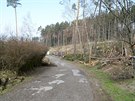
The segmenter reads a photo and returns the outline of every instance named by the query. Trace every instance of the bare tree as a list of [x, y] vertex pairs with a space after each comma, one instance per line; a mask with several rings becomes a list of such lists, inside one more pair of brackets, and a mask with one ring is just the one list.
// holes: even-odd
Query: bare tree
[[[132, 13], [132, 9], [134, 9], [133, 2], [132, 0], [123, 0], [121, 1], [117, 0], [115, 1], [116, 2], [112, 1], [113, 7], [110, 7], [109, 4], [104, 1], [102, 1], [103, 4], [115, 18], [115, 23], [114, 25], [118, 27], [120, 26], [119, 30], [118, 31], [115, 27], [114, 31], [115, 29], [115, 33], [117, 37], [120, 36], [118, 39], [122, 42], [122, 55], [124, 54], [123, 52], [124, 44], [127, 44], [131, 50], [132, 56], [135, 56], [135, 46], [134, 35], [135, 33], [133, 28], [134, 22], [134, 20], [130, 19], [133, 17], [134, 13], [133, 11]], [[134, 65], [133, 66], [134, 70], [135, 69], [135, 65]], [[134, 62], [135, 62], [134, 58], [133, 61], [134, 59], [133, 64], [134, 64], [135, 64]]]
[[21, 31], [22, 35], [25, 36], [30, 39], [32, 38], [33, 34], [36, 34], [36, 29], [32, 21], [30, 14], [28, 13], [26, 17], [24, 17], [23, 22], [22, 28]]

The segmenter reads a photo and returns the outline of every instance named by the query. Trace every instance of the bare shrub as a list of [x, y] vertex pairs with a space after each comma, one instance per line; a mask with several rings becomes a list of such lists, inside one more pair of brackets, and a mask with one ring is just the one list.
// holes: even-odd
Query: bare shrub
[[132, 67], [128, 66], [116, 65], [118, 66], [112, 65], [111, 66], [113, 67], [109, 68], [107, 69], [109, 70], [105, 70], [112, 76], [110, 77], [114, 80], [122, 80], [127, 79], [134, 78], [134, 71]]
[[[107, 43], [103, 42], [105, 43], [99, 43], [97, 46], [96, 56], [99, 57], [109, 58], [113, 57], [117, 57], [121, 55], [122, 51], [121, 52], [122, 47], [120, 43], [116, 42], [112, 43]], [[93, 53], [94, 53], [94, 52], [93, 51]]]
[[29, 70], [31, 70], [35, 67], [40, 65], [43, 57], [45, 56], [47, 51], [47, 47], [46, 47], [43, 45], [42, 44], [30, 41], [19, 41], [15, 39], [9, 39], [11, 40], [4, 41], [0, 41], [0, 69], [6, 69], [10, 70], [15, 71], [18, 73], [25, 72]]

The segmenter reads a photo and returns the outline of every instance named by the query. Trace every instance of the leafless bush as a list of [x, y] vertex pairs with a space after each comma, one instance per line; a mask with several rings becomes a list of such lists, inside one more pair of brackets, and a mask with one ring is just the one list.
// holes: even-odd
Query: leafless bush
[[0, 40], [0, 69], [6, 69], [10, 70], [15, 71], [18, 73], [25, 72], [34, 68], [35, 67], [40, 65], [41, 63], [42, 58], [46, 55], [47, 49], [48, 48], [39, 43], [28, 41], [19, 41], [15, 39], [11, 39], [9, 40], [5, 40], [7, 41]]
[[120, 56], [122, 53], [121, 49], [122, 51], [122, 47], [120, 43], [114, 42], [116, 43], [101, 43], [97, 45], [97, 47], [96, 56], [99, 57], [110, 58]]
[[132, 67], [128, 66], [120, 66], [122, 67], [116, 66], [118, 67], [112, 67], [109, 71], [110, 74], [112, 79], [115, 80], [122, 80], [127, 79], [134, 78], [134, 71]]

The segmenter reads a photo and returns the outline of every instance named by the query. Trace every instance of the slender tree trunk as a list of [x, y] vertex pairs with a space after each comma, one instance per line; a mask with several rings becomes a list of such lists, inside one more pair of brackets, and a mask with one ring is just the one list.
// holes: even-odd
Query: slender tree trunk
[[[77, 3], [77, 7], [76, 20], [76, 27], [75, 31], [76, 37], [75, 35], [76, 39], [76, 42], [79, 41], [81, 48], [83, 48], [82, 45], [81, 33], [80, 32], [78, 27], [78, 23], [80, 11], [80, 0], [78, 0]], [[79, 40], [77, 40], [77, 39], [78, 39]]]
[[[76, 16], [75, 27], [74, 31], [75, 33], [73, 34], [73, 38], [74, 40], [73, 39], [74, 43], [74, 55], [76, 58], [76, 45], [78, 34], [78, 22], [79, 16], [80, 4], [80, 0], [78, 0], [77, 3], [77, 9]], [[79, 39], [80, 39], [80, 38], [79, 37]]]
[[63, 37], [62, 44], [64, 47], [65, 43], [65, 29], [63, 32]]
[[93, 45], [94, 51], [94, 56], [96, 54], [97, 50], [96, 46], [97, 48], [97, 42], [101, 40], [100, 38], [101, 32], [101, 22], [99, 22], [103, 19], [99, 18], [100, 17], [101, 13], [102, 1], [103, 0], [99, 0], [99, 17], [98, 16], [97, 21], [100, 21], [97, 23], [95, 21], [95, 25], [96, 24], [100, 24], [98, 25], [97, 26], [94, 38], [94, 47]]
[[78, 24], [79, 17], [80, 9], [80, 0], [78, 0], [77, 4], [77, 8], [76, 21], [76, 35], [78, 36], [75, 36], [79, 38], [80, 45], [81, 43], [82, 45], [81, 39], [81, 35], [79, 31]]
[[59, 39], [59, 32], [57, 37], [58, 39], [58, 43], [57, 41], [58, 47], [60, 45], [59, 42], [60, 44]]
[[18, 27], [17, 18], [17, 14], [16, 7], [14, 8], [15, 12], [15, 16], [16, 28], [16, 36], [18, 40]]
[[130, 45], [130, 47], [132, 54], [132, 66], [134, 70], [134, 74], [135, 72], [135, 51], [134, 46]]
[[72, 42], [74, 45], [74, 56], [76, 56], [76, 35], [75, 24], [73, 24], [73, 33]]
[[[91, 48], [90, 50], [91, 46], [90, 48], [90, 42], [88, 32], [86, 21], [85, 16], [85, 10], [86, 8], [84, 5], [83, 9], [83, 29], [81, 30], [83, 30], [82, 34], [85, 34], [83, 36], [82, 46], [83, 54], [83, 58], [86, 63], [86, 51], [89, 50], [89, 54], [88, 52], [89, 58], [89, 62], [91, 58], [91, 51], [90, 53]], [[87, 0], [84, 0], [84, 4], [85, 6], [86, 1]], [[85, 36], [86, 34], [86, 37], [83, 37]], [[86, 39], [86, 40], [85, 41], [85, 39]], [[86, 46], [87, 46], [87, 47], [86, 48]]]
[[48, 33], [47, 35], [46, 42], [46, 46], [48, 46]]

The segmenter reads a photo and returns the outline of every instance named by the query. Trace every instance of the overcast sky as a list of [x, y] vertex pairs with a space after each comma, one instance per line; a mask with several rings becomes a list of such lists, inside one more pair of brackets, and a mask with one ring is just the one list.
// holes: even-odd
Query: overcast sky
[[[60, 0], [20, 0], [20, 2], [22, 5], [17, 7], [18, 22], [18, 26], [19, 26], [18, 30], [20, 30], [23, 25], [23, 21], [25, 16], [26, 18], [28, 14], [29, 14], [32, 21], [35, 27], [37, 27], [41, 25], [43, 27], [47, 26], [46, 25], [58, 22], [64, 21], [67, 19], [63, 18], [62, 14], [64, 10], [63, 6], [59, 4]], [[15, 32], [15, 21], [14, 10], [11, 6], [7, 7], [6, 0], [0, 0], [0, 33], [4, 33], [9, 30], [13, 30], [11, 31]]]

